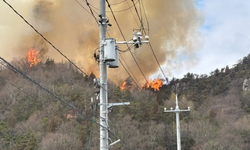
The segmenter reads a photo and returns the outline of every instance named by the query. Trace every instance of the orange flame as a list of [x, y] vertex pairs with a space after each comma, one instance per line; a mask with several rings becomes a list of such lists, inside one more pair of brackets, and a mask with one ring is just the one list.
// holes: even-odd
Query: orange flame
[[120, 89], [124, 91], [126, 88], [126, 81], [124, 81], [122, 85], [121, 84]]
[[30, 67], [33, 65], [35, 65], [40, 61], [37, 57], [37, 56], [39, 53], [39, 51], [36, 51], [32, 48], [30, 48], [27, 54], [27, 59], [30, 65]]
[[148, 80], [143, 86], [143, 87], [149, 89], [147, 88], [152, 88], [156, 91], [159, 91], [159, 88], [162, 87], [163, 83], [160, 79], [156, 78], [155, 80]]

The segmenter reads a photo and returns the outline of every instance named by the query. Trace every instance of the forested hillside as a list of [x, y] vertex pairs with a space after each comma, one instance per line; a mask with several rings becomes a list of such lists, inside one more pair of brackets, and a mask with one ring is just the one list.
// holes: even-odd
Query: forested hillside
[[[250, 78], [250, 55], [241, 60], [232, 68], [227, 67], [214, 70], [210, 75], [199, 75], [188, 73], [181, 79], [172, 78], [157, 91], [150, 89], [145, 89], [141, 90], [135, 87], [129, 87], [122, 91], [119, 86], [110, 81], [108, 86], [109, 102], [130, 102], [130, 106], [120, 106], [112, 107], [109, 112], [110, 143], [119, 139], [122, 141], [109, 149], [114, 150], [176, 150], [175, 113], [164, 113], [164, 106], [168, 109], [175, 106], [175, 94], [172, 87], [178, 83], [183, 86], [179, 96], [179, 103], [181, 110], [191, 106], [191, 112], [180, 112], [181, 128], [182, 149], [187, 150], [246, 150], [250, 149], [250, 120], [249, 116], [250, 110], [250, 92], [242, 90], [243, 81]], [[54, 149], [63, 150], [78, 150], [82, 149], [91, 150], [99, 150], [99, 118], [98, 99], [96, 99], [96, 93], [99, 89], [95, 87], [93, 82], [94, 74], [87, 76], [83, 75], [75, 68], [68, 63], [55, 63], [51, 58], [39, 63], [35, 66], [30, 66], [26, 59], [16, 59], [11, 62], [11, 64], [37, 83], [48, 90], [47, 92], [8, 66], [2, 67], [0, 74], [0, 144], [1, 150], [50, 150]]]

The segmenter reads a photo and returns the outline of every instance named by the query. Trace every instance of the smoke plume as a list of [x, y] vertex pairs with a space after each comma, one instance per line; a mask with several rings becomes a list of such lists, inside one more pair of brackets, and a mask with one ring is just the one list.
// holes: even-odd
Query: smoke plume
[[[20, 1], [9, 0], [8, 2], [29, 22], [64, 54], [78, 65], [87, 73], [93, 72], [97, 77], [99, 73], [99, 67], [93, 56], [95, 51], [99, 46], [99, 27], [93, 17], [89, 12], [87, 5], [81, 0], [18, 0]], [[149, 31], [150, 41], [158, 60], [161, 65], [165, 64], [163, 70], [166, 76], [172, 75], [171, 72], [175, 67], [181, 69], [196, 62], [197, 60], [194, 53], [199, 45], [199, 34], [198, 29], [201, 24], [202, 19], [200, 14], [195, 5], [193, 0], [159, 0], [155, 1], [151, 0], [144, 0], [142, 1], [135, 1], [138, 13], [142, 20], [144, 27], [148, 33], [147, 19], [149, 24]], [[25, 57], [30, 47], [40, 51], [40, 57], [45, 59], [50, 58], [61, 62], [64, 58], [46, 42], [29, 26], [2, 1], [0, 4], [1, 11], [0, 24], [0, 55], [8, 60], [18, 57]], [[159, 67], [154, 57], [153, 53], [146, 43], [141, 48], [120, 54], [123, 58], [121, 60], [133, 78], [140, 82], [146, 82], [132, 56], [133, 55], [145, 76], [148, 77], [158, 71]], [[133, 29], [140, 29], [140, 23], [134, 7], [127, 9], [134, 4], [130, 1], [125, 1], [118, 4], [118, 0], [109, 0], [118, 22], [122, 30], [126, 40], [131, 40]], [[107, 8], [107, 16], [112, 26], [107, 28], [108, 33], [106, 37], [114, 38], [118, 41], [124, 40], [108, 7]], [[108, 69], [108, 78], [117, 83], [123, 81], [129, 76], [121, 64], [118, 69]], [[96, 18], [99, 13], [99, 1], [89, 0], [90, 4], [96, 8], [93, 8]], [[127, 49], [126, 45], [119, 45], [120, 49]], [[143, 8], [138, 5], [144, 6], [147, 17], [145, 17]]]

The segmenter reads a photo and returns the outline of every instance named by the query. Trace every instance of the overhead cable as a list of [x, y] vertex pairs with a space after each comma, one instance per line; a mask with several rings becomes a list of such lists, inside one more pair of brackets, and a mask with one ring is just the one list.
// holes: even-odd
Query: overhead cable
[[143, 0], [142, 1], [142, 3], [141, 1], [143, 9], [145, 17], [147, 24], [148, 36], [149, 34], [149, 29], [150, 31], [149, 27], [149, 23], [146, 13], [143, 2]]
[[97, 23], [98, 25], [98, 21], [94, 14], [89, 2], [87, 1], [89, 0], [85, 0], [86, 3], [89, 8], [92, 15]]
[[[47, 89], [43, 86], [38, 83], [34, 80], [32, 79], [21, 71], [16, 68], [4, 59], [1, 57], [0, 56], [0, 60], [9, 67], [11, 68], [11, 71], [18, 73], [24, 77], [22, 78], [24, 78], [32, 83], [34, 83], [36, 85], [45, 92], [52, 96], [53, 97], [58, 100], [63, 104], [76, 111], [84, 118], [90, 121], [93, 121], [93, 120], [88, 117], [89, 116], [84, 116], [82, 113], [78, 112], [76, 108], [67, 103], [58, 96], [53, 93]], [[94, 122], [97, 124], [103, 127], [104, 128], [105, 128], [117, 139], [118, 139], [114, 133], [112, 132], [107, 128], [103, 126], [99, 123], [95, 121]], [[125, 145], [124, 146], [127, 150], [127, 147]]]
[[16, 72], [22, 75], [24, 78], [38, 86], [38, 87], [49, 94], [53, 97], [58, 100], [62, 103], [69, 107], [69, 108], [76, 109], [76, 108], [70, 105], [61, 99], [61, 98], [54, 94], [43, 86], [39, 84], [34, 80], [32, 79], [28, 76], [19, 70], [9, 63], [4, 59], [1, 57], [0, 58], [5, 64], [12, 69], [12, 71]]
[[[8, 83], [16, 88], [20, 91], [26, 94], [32, 98], [34, 99], [38, 99], [36, 98], [32, 95], [29, 93], [25, 91], [13, 83], [5, 78], [1, 76], [0, 77], [1, 79]], [[47, 106], [48, 107], [49, 107], [46, 103], [40, 102], [43, 104]]]
[[[165, 74], [156, 56], [153, 48], [150, 42], [149, 45], [149, 46], [153, 54], [160, 69], [162, 73], [165, 78], [166, 81], [168, 79]], [[139, 20], [141, 21], [141, 25], [144, 32], [146, 35], [145, 27], [144, 29], [143, 23], [140, 17], [136, 6], [135, 5], [135, 10], [137, 14]], [[149, 30], [149, 26], [145, 11], [144, 5], [142, 4], [144, 11], [148, 26], [148, 30]], [[130, 0], [133, 2], [134, 4], [134, 0]]]
[[[122, 36], [125, 41], [126, 41], [125, 37], [120, 27], [116, 18], [110, 5], [108, 1], [109, 0], [106, 0], [107, 3], [109, 8], [111, 11], [113, 17], [117, 25]], [[139, 65], [132, 53], [130, 50], [130, 52], [135, 62], [141, 73], [147, 82], [147, 79], [143, 72], [142, 71], [142, 70]], [[126, 44], [128, 48], [129, 48], [128, 44]]]
[[[136, 3], [130, 6], [128, 4], [128, 8], [127, 8], [120, 10], [113, 10], [113, 12], [117, 13], [126, 11], [134, 7], [139, 1], [139, 0], [136, 2], [134, 2]], [[90, 6], [97, 10], [98, 10], [100, 9], [92, 5]], [[111, 13], [111, 11], [106, 11], [109, 13]], [[112, 5], [111, 3], [110, 5]], [[126, 0], [126, 1], [127, 1], [128, 0]]]
[[3, 0], [17, 15], [22, 18], [25, 22], [26, 23], [38, 34], [50, 45], [57, 51], [66, 59], [75, 67], [79, 70], [82, 71], [80, 72], [87, 76], [87, 74], [81, 70], [78, 66], [74, 65], [76, 64], [74, 63], [66, 56], [56, 47], [47, 39], [32, 25], [20, 14], [8, 3], [7, 4], [6, 0]]
[[[79, 4], [83, 9], [91, 15], [94, 15], [86, 9], [78, 0], [75, 0], [75, 2]], [[95, 19], [96, 21], [96, 18]]]
[[[130, 11], [132, 14], [135, 21], [139, 28], [141, 26], [139, 25], [132, 10], [132, 6], [130, 9]], [[129, 5], [128, 0], [126, 0], [128, 7]], [[138, 0], [137, 4], [139, 1], [140, 0]]]

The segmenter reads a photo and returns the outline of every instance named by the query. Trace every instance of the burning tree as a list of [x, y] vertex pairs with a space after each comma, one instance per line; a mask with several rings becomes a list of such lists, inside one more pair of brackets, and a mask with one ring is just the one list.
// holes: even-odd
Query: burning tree
[[153, 91], [159, 91], [159, 88], [162, 87], [163, 83], [163, 81], [157, 78], [153, 80], [147, 80], [142, 87], [146, 89], [152, 88], [153, 89], [155, 90]]
[[33, 65], [38, 65], [36, 64], [40, 62], [40, 59], [36, 56], [38, 55], [40, 51], [36, 51], [32, 48], [30, 48], [27, 54], [27, 58], [28, 62], [30, 65], [31, 68]]

